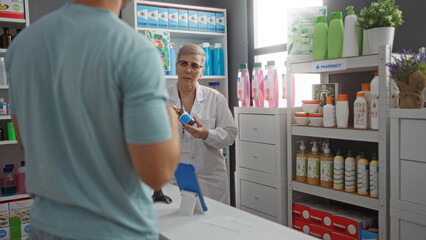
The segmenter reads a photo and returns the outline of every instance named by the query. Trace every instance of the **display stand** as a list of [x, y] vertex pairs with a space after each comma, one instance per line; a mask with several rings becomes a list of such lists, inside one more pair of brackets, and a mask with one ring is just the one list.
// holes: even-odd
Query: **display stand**
[[204, 212], [201, 205], [198, 194], [195, 192], [188, 191], [184, 190], [181, 191], [182, 199], [180, 203], [179, 212], [183, 214], [188, 216], [192, 216], [194, 212], [203, 213], [205, 213]]

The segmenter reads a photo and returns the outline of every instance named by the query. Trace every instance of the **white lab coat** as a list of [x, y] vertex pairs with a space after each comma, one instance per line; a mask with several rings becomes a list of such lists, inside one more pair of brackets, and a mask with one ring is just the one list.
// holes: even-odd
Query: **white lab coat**
[[[187, 132], [180, 131], [181, 147], [181, 155], [180, 162], [194, 164], [202, 193], [202, 194], [210, 198], [229, 204], [229, 200], [227, 192], [228, 188], [228, 178], [226, 168], [225, 160], [222, 154], [221, 149], [233, 144], [237, 134], [237, 128], [232, 115], [228, 107], [226, 99], [222, 94], [215, 90], [201, 85], [197, 83], [196, 88], [196, 96], [190, 114], [191, 116], [195, 117], [204, 125], [209, 129], [209, 136], [204, 140], [195, 138]], [[176, 84], [168, 87], [169, 99], [167, 103], [170, 106], [181, 107]]]

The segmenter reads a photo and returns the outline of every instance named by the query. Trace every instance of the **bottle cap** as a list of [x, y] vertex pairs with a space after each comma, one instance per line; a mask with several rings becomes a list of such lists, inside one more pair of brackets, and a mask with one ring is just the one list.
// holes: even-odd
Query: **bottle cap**
[[375, 76], [379, 76], [379, 75], [378, 71], [375, 71]]
[[370, 91], [370, 83], [362, 83], [362, 91]]
[[330, 21], [332, 21], [334, 19], [342, 19], [342, 12], [334, 12], [332, 13], [331, 14]]
[[357, 97], [363, 97], [366, 95], [362, 92], [357, 92]]
[[218, 86], [221, 84], [218, 82], [209, 82], [209, 86]]
[[318, 16], [316, 20], [316, 23], [327, 23], [327, 16]]
[[260, 68], [261, 70], [262, 64], [261, 62], [257, 62], [255, 63], [254, 64], [254, 68]]
[[267, 61], [267, 66], [270, 67], [275, 67], [275, 61], [273, 60], [269, 61]]
[[324, 147], [324, 151], [323, 149], [324, 153], [326, 153], [326, 154], [330, 153], [330, 151], [329, 144], [327, 143], [323, 143]]
[[222, 48], [222, 44], [220, 43], [215, 43], [214, 46], [214, 48]]
[[352, 153], [351, 150], [348, 150], [347, 157], [352, 157]]
[[372, 158], [372, 160], [378, 160], [377, 157], [377, 153], [373, 153]]
[[317, 152], [318, 151], [317, 142], [311, 142], [311, 144], [313, 144], [312, 148], [312, 152]]
[[162, 39], [162, 35], [158, 34], [154, 34], [154, 39]]
[[360, 155], [360, 159], [365, 159], [365, 156], [364, 152], [361, 152]]
[[345, 9], [348, 10], [347, 15], [354, 15], [354, 11], [353, 10], [354, 6], [349, 6]]
[[202, 48], [209, 47], [210, 47], [210, 43], [208, 42], [203, 42], [202, 44]]
[[336, 156], [342, 156], [341, 153], [340, 149], [337, 149], [336, 154]]
[[247, 63], [243, 63], [242, 65], [241, 63], [239, 69], [242, 70], [246, 70], [247, 68]]
[[329, 104], [332, 105], [333, 103], [333, 101], [332, 96], [327, 96], [326, 104], [329, 105]]
[[8, 128], [13, 128], [13, 123], [12, 122], [8, 122], [7, 125]]
[[293, 115], [296, 117], [308, 117], [309, 114], [304, 112], [297, 112]]
[[304, 144], [304, 141], [298, 141], [296, 142], [300, 142], [300, 150], [304, 151], [305, 149], [306, 151], [306, 148]]
[[337, 98], [337, 101], [348, 101], [348, 97], [347, 94], [339, 94]]

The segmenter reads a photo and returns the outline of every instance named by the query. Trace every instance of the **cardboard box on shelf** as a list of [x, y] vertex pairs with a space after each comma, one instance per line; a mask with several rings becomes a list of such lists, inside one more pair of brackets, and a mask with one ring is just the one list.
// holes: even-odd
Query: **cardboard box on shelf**
[[311, 210], [310, 207], [307, 206], [306, 203], [302, 202], [294, 202], [292, 206], [292, 214], [294, 219], [303, 221], [310, 222], [310, 214]]
[[358, 240], [358, 239], [351, 237], [335, 232], [333, 232], [332, 235], [332, 239], [345, 240]]
[[334, 213], [333, 222], [333, 231], [352, 237], [359, 239], [362, 239], [362, 236], [367, 237], [369, 233], [377, 235], [377, 234], [363, 230], [372, 227], [377, 226], [377, 217], [363, 212], [347, 211], [340, 210]]
[[24, 3], [24, 0], [1, 0], [0, 5], [0, 17], [9, 18], [25, 19]]
[[310, 235], [321, 239], [333, 240], [332, 234], [333, 232], [331, 229], [319, 226], [314, 224], [310, 224]]
[[305, 234], [309, 234], [310, 232], [310, 223], [308, 222], [303, 221], [293, 218], [292, 224], [292, 228], [305, 233]]
[[[5, 203], [0, 203], [0, 228], [3, 228], [9, 226], [9, 217], [10, 219], [9, 212], [9, 203], [7, 202], [3, 202]], [[1, 236], [3, 234], [0, 234], [0, 239], [2, 239]]]
[[26, 223], [29, 223], [29, 217], [31, 209], [33, 203], [33, 199], [25, 199], [21, 200], [11, 201], [9, 203], [10, 226], [19, 225]]
[[10, 230], [9, 226], [1, 228], [0, 229], [0, 240], [6, 240], [10, 239]]
[[28, 236], [29, 231], [30, 227], [30, 223], [24, 223], [26, 224], [16, 225], [10, 226], [10, 235], [12, 239], [17, 238], [21, 239], [20, 238]]

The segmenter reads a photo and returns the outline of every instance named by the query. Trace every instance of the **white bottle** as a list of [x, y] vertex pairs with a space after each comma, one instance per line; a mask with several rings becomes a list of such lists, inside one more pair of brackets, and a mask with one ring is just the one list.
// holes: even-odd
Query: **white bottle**
[[357, 97], [354, 103], [354, 128], [359, 129], [366, 129], [367, 127], [367, 114], [368, 116], [367, 109], [367, 103], [364, 97], [364, 93], [362, 92], [358, 92], [357, 95]]
[[372, 161], [370, 163], [369, 173], [370, 187], [370, 197], [377, 198], [378, 198], [379, 191], [378, 193], [378, 188], [379, 180], [378, 182], [379, 174], [379, 168], [378, 164], [377, 155], [375, 152], [372, 157]]
[[331, 96], [327, 96], [327, 99], [326, 104], [323, 108], [323, 126], [326, 127], [335, 127], [336, 125], [336, 116], [335, 107], [332, 102], [332, 98]]
[[363, 83], [362, 86], [362, 91], [360, 91], [364, 93], [364, 97], [367, 103], [367, 128], [371, 129], [371, 98], [370, 87], [370, 83]]
[[348, 127], [349, 113], [349, 107], [347, 94], [339, 94], [337, 98], [336, 109], [336, 115], [337, 127], [340, 128], [346, 128]]
[[7, 85], [7, 78], [4, 59], [3, 57], [0, 57], [0, 85]]
[[343, 57], [359, 56], [358, 48], [357, 19], [356, 15], [354, 15], [353, 6], [349, 6], [345, 9], [348, 10], [347, 15], [345, 19], [344, 38], [343, 49]]
[[371, 124], [371, 128], [377, 130], [379, 127], [379, 80], [378, 71], [375, 71], [375, 76], [372, 80], [370, 84], [371, 102], [370, 120]]
[[395, 79], [390, 79], [390, 95], [391, 93], [390, 100], [390, 104], [389, 108], [398, 108], [399, 106], [399, 89], [394, 80]]
[[362, 153], [357, 163], [357, 188], [358, 194], [363, 195], [368, 195], [370, 190], [369, 187], [369, 162], [365, 157], [364, 153]]

